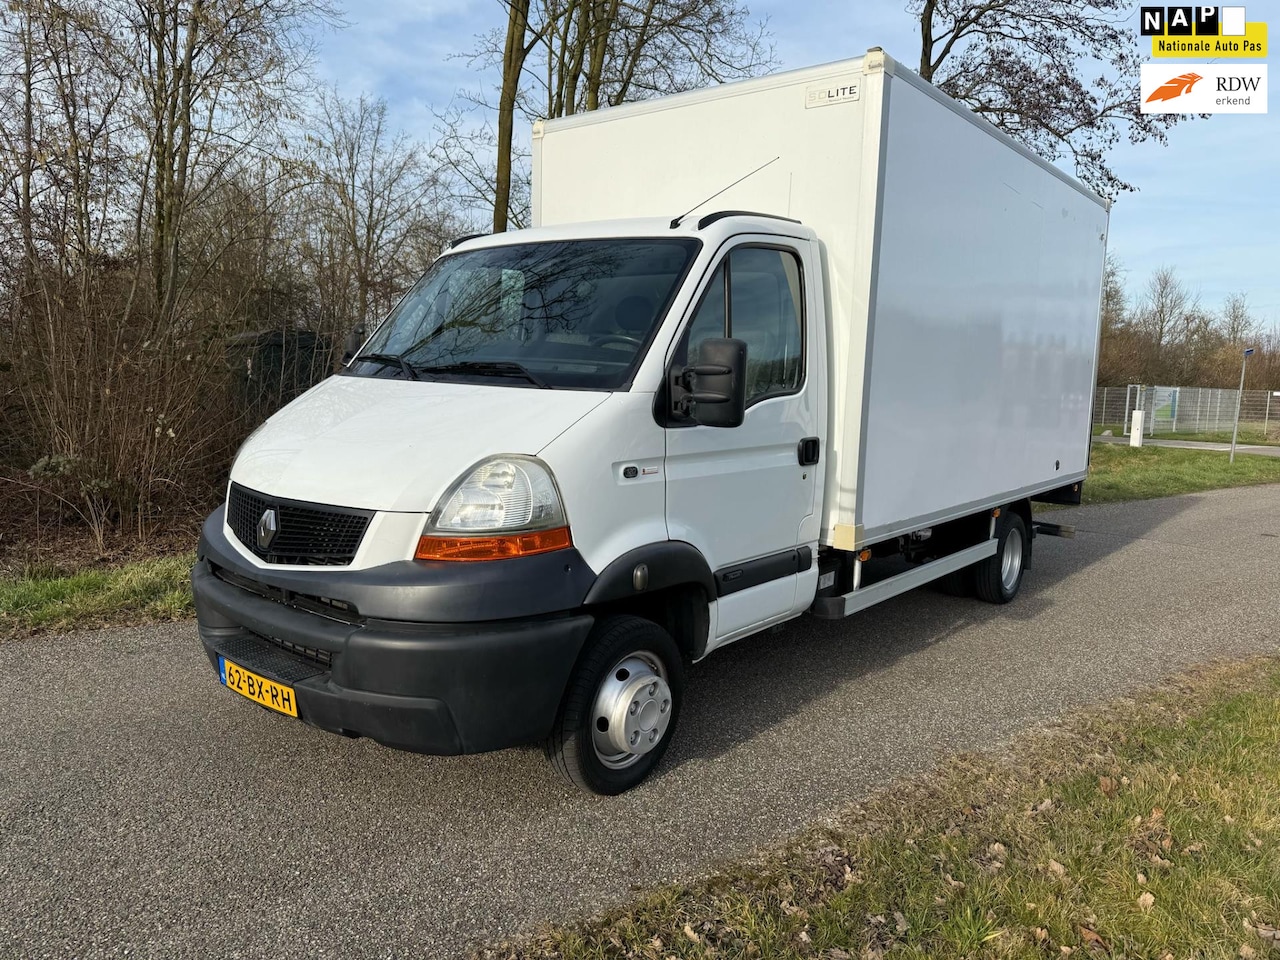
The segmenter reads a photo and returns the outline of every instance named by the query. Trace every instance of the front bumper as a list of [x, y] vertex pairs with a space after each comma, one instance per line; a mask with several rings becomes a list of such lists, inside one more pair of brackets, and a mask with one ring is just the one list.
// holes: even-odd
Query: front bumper
[[[590, 615], [574, 612], [539, 614], [508, 620], [426, 623], [348, 616], [336, 608], [331, 615], [310, 599], [276, 587], [272, 573], [255, 569], [234, 555], [222, 538], [220, 510], [206, 525], [192, 579], [200, 640], [216, 670], [221, 656], [295, 690], [299, 719], [333, 733], [368, 737], [391, 747], [432, 754], [475, 753], [539, 741], [549, 734], [574, 665], [594, 621]], [[325, 587], [325, 597], [341, 596], [344, 572], [330, 568], [314, 575]]]

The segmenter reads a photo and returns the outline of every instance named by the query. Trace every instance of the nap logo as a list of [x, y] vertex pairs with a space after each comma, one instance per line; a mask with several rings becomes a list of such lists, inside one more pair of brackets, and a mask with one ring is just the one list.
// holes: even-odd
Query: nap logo
[[1141, 66], [1141, 113], [1267, 113], [1267, 64], [1250, 64], [1210, 63], [1187, 65], [1148, 63]]
[[[1241, 6], [1226, 7], [1206, 6], [1184, 6], [1174, 7], [1142, 6], [1140, 10], [1140, 28], [1142, 36], [1213, 36], [1224, 35], [1243, 36], [1245, 31], [1245, 8]], [[1224, 15], [1226, 21], [1224, 30]]]
[[1152, 56], [1156, 58], [1183, 57], [1199, 57], [1261, 59], [1267, 56], [1267, 25], [1263, 22], [1247, 22], [1245, 6], [1141, 6], [1139, 13], [1139, 27], [1142, 37], [1152, 37]]

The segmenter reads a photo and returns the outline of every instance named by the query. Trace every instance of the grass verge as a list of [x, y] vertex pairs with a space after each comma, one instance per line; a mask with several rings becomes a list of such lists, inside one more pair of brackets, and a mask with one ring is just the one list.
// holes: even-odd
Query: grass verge
[[931, 776], [892, 788], [785, 847], [690, 885], [664, 887], [603, 918], [478, 951], [485, 958], [781, 958], [1043, 958], [1047, 957], [1220, 958], [1280, 957], [1280, 752], [1280, 661], [1266, 659], [1191, 673], [1141, 698], [1079, 714], [1053, 731], [1020, 737], [1005, 755], [956, 757]]
[[1091, 450], [1090, 473], [1083, 490], [1084, 503], [1100, 503], [1160, 497], [1238, 486], [1280, 482], [1280, 458], [1238, 454], [1234, 464], [1228, 462], [1228, 456], [1220, 452], [1149, 446], [1131, 448], [1126, 445], [1094, 443]]
[[136, 561], [117, 566], [69, 572], [46, 566], [33, 566], [17, 577], [0, 579], [0, 637], [20, 635], [38, 630], [61, 630], [180, 619], [193, 615], [188, 574], [195, 556], [183, 554]]

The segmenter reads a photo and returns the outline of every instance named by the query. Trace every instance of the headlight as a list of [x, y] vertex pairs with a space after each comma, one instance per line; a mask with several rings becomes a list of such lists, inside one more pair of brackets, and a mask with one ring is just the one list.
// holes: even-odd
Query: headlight
[[534, 458], [504, 455], [479, 464], [444, 495], [421, 537], [415, 559], [453, 560], [486, 560], [513, 557], [567, 548], [572, 542], [563, 506], [549, 468]]
[[565, 515], [550, 471], [541, 462], [530, 458], [502, 457], [481, 463], [465, 478], [454, 486], [442, 501], [442, 506], [434, 513], [431, 528], [442, 531], [467, 532], [496, 532], [516, 530], [536, 530], [565, 525]]

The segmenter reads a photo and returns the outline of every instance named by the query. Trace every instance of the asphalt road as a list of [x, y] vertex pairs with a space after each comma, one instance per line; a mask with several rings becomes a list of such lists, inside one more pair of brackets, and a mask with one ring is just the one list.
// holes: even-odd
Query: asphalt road
[[217, 685], [189, 623], [0, 643], [0, 957], [431, 957], [455, 955], [472, 942], [620, 902], [636, 884], [688, 876], [768, 842], [893, 779], [926, 770], [941, 752], [990, 747], [1073, 706], [1115, 696], [1196, 661], [1280, 649], [1280, 485], [1059, 512], [1053, 519], [1079, 526], [1075, 541], [1041, 538], [1020, 598], [1004, 609], [921, 590], [839, 623], [804, 621], [720, 651], [692, 671], [679, 737], [654, 781], [612, 801], [575, 793], [560, 783], [535, 751], [517, 751], [460, 759], [418, 757], [328, 735], [254, 707]]

